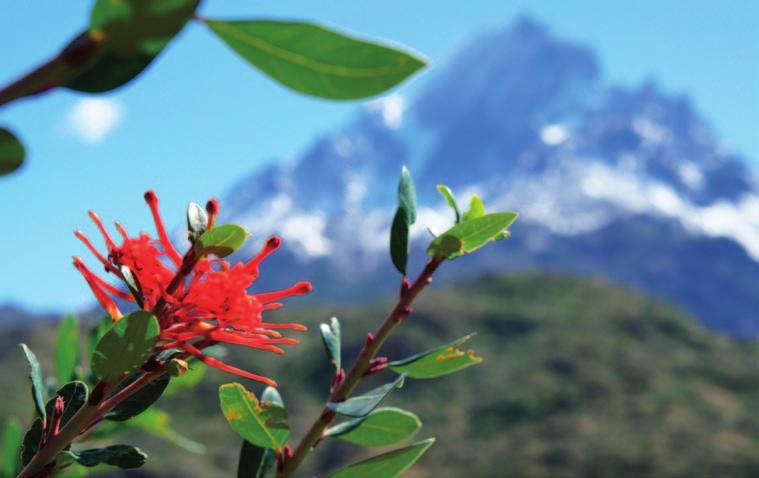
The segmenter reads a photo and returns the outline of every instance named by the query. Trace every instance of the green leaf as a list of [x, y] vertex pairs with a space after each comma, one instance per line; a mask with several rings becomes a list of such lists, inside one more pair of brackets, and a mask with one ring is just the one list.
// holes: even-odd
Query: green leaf
[[461, 222], [462, 217], [461, 212], [458, 205], [455, 197], [452, 191], [445, 185], [440, 184], [436, 187], [450, 208], [454, 210], [456, 219], [455, 221], [457, 224]]
[[164, 396], [170, 396], [174, 395], [180, 390], [193, 387], [199, 383], [202, 379], [204, 377], [206, 368], [204, 364], [199, 362], [191, 362], [189, 367], [185, 373], [178, 377], [172, 378], [168, 386], [164, 392]]
[[339, 321], [336, 317], [332, 317], [329, 324], [325, 323], [320, 324], [320, 334], [329, 360], [338, 372], [341, 368], [341, 333]]
[[490, 241], [500, 239], [505, 229], [515, 221], [518, 213], [510, 212], [499, 212], [485, 215], [460, 223], [434, 239], [428, 248], [428, 255], [435, 257], [445, 257], [449, 259], [453, 259], [461, 255], [475, 251]]
[[402, 209], [398, 208], [394, 217], [391, 228], [390, 243], [390, 253], [393, 264], [396, 268], [403, 276], [407, 276], [407, 265], [410, 252], [410, 227], [407, 220], [407, 215]]
[[229, 424], [240, 436], [254, 445], [264, 448], [280, 449], [285, 445], [290, 431], [286, 421], [287, 413], [283, 406], [273, 401], [259, 403], [255, 396], [238, 383], [224, 384], [219, 389], [219, 394], [222, 411]]
[[394, 389], [403, 387], [405, 375], [401, 375], [394, 381], [383, 385], [376, 388], [363, 395], [350, 398], [342, 402], [328, 402], [327, 407], [336, 412], [342, 415], [352, 417], [364, 417], [374, 410]]
[[376, 409], [365, 417], [344, 422], [332, 427], [325, 432], [326, 436], [333, 436], [359, 445], [371, 447], [378, 447], [390, 445], [406, 440], [421, 428], [421, 422], [415, 414], [398, 408], [390, 407], [382, 407]]
[[410, 225], [416, 223], [416, 215], [417, 203], [415, 187], [408, 169], [403, 165], [401, 176], [398, 187], [398, 208], [404, 211], [407, 217], [408, 223]]
[[417, 206], [415, 189], [413, 181], [407, 168], [403, 166], [401, 176], [398, 187], [398, 208], [394, 217], [391, 228], [390, 245], [390, 253], [393, 264], [400, 273], [405, 276], [410, 250], [410, 226], [415, 223]]
[[237, 478], [264, 478], [266, 474], [276, 461], [276, 451], [270, 448], [264, 448], [258, 447], [244, 440], [243, 440], [239, 456]]
[[275, 80], [288, 87], [304, 94], [338, 100], [357, 99], [377, 95], [396, 85], [423, 67], [425, 62], [411, 54], [371, 42], [360, 40], [310, 23], [260, 20], [234, 21], [204, 20], [215, 34], [244, 59]]
[[154, 1], [132, 0], [97, 0], [91, 14], [89, 31], [84, 32], [66, 48], [74, 48], [77, 42], [90, 41], [95, 49], [94, 59], [84, 64], [80, 71], [63, 86], [71, 89], [92, 93], [109, 91], [130, 81], [145, 69], [192, 17], [200, 0], [160, 0]]
[[10, 478], [16, 476], [20, 470], [20, 456], [23, 433], [19, 420], [15, 417], [8, 417], [5, 422], [2, 447], [2, 464], [3, 476]]
[[[138, 415], [146, 410], [156, 402], [161, 396], [168, 385], [170, 380], [169, 375], [164, 375], [153, 381], [125, 399], [104, 416], [105, 418], [112, 421], [126, 421]], [[135, 374], [130, 380], [124, 381], [114, 393], [119, 391], [139, 377], [139, 374]]]
[[59, 325], [55, 348], [55, 354], [56, 376], [58, 383], [65, 383], [76, 378], [76, 369], [79, 363], [80, 357], [80, 353], [79, 330], [77, 318], [73, 315], [69, 315], [64, 318]]
[[190, 242], [194, 243], [200, 235], [202, 235], [207, 229], [209, 220], [206, 210], [196, 203], [192, 202], [188, 205], [187, 214], [187, 224], [188, 234]]
[[25, 148], [18, 138], [5, 128], [0, 127], [0, 176], [11, 173], [21, 166], [25, 158]]
[[197, 255], [203, 255], [212, 254], [220, 258], [226, 257], [234, 252], [241, 247], [250, 234], [241, 227], [233, 224], [225, 224], [216, 226], [202, 234], [195, 243], [195, 247]]
[[110, 383], [114, 382], [122, 376], [138, 369], [145, 363], [153, 351], [157, 342], [160, 329], [157, 319], [149, 313], [144, 311], [136, 311], [126, 315], [121, 319], [113, 324], [111, 328], [98, 342], [92, 358], [92, 370], [94, 375], [100, 379]]
[[72, 451], [63, 452], [85, 467], [93, 467], [100, 464], [105, 464], [124, 469], [131, 469], [138, 468], [145, 464], [148, 456], [138, 448], [130, 445], [117, 444], [102, 448], [90, 449], [76, 452]]
[[435, 438], [431, 438], [412, 445], [380, 455], [371, 458], [348, 466], [348, 467], [331, 475], [330, 478], [393, 478], [399, 476], [416, 462], [434, 442]]
[[183, 436], [170, 427], [170, 415], [162, 410], [152, 407], [128, 421], [124, 422], [111, 422], [117, 429], [122, 427], [129, 428], [135, 428], [144, 431], [182, 448], [190, 452], [199, 454], [205, 452], [205, 446], [192, 440]]
[[[46, 414], [51, 415], [55, 406], [56, 399], [59, 395], [64, 401], [64, 410], [61, 420], [60, 426], [64, 426], [79, 409], [86, 403], [88, 392], [86, 383], [78, 381], [74, 381], [66, 384], [57, 391], [56, 396], [49, 400], [45, 406]], [[28, 464], [38, 449], [43, 433], [43, 425], [42, 420], [39, 416], [33, 422], [31, 427], [24, 436], [21, 456], [23, 465]]]
[[462, 351], [457, 348], [468, 341], [475, 334], [470, 334], [452, 342], [402, 360], [389, 362], [388, 367], [397, 373], [404, 374], [416, 379], [425, 379], [438, 377], [452, 373], [473, 365], [481, 363], [483, 359], [475, 356], [473, 350]]
[[478, 195], [474, 194], [471, 199], [470, 203], [470, 207], [468, 211], [464, 213], [463, 220], [467, 221], [481, 217], [485, 215], [485, 210], [484, 205], [482, 201]]
[[45, 416], [45, 401], [46, 401], [44, 389], [42, 371], [38, 360], [36, 356], [27, 345], [22, 343], [20, 345], [25, 355], [30, 368], [29, 378], [31, 383], [31, 390], [36, 409], [38, 416], [44, 418]]

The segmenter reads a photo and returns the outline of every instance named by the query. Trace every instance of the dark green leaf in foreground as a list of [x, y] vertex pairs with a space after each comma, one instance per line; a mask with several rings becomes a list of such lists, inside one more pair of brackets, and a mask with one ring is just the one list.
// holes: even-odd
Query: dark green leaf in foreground
[[346, 468], [330, 475], [330, 478], [394, 478], [400, 475], [415, 463], [426, 451], [434, 442], [434, 437], [397, 450], [396, 450], [350, 465]]
[[462, 351], [457, 348], [470, 339], [475, 334], [470, 334], [455, 341], [408, 358], [387, 363], [390, 369], [400, 374], [405, 374], [412, 378], [419, 379], [433, 378], [449, 374], [482, 362], [482, 358], [475, 356], [473, 350]]
[[97, 345], [92, 358], [92, 372], [98, 378], [111, 383], [123, 375], [135, 371], [145, 363], [152, 352], [158, 339], [159, 327], [157, 319], [149, 313], [144, 311], [137, 311], [126, 315], [114, 324], [100, 340]]
[[455, 197], [452, 191], [446, 185], [440, 184], [437, 185], [437, 189], [443, 197], [446, 202], [449, 206], [455, 213], [456, 223], [461, 222], [462, 217], [461, 212]]
[[489, 242], [503, 237], [504, 230], [516, 220], [518, 213], [510, 212], [501, 212], [488, 214], [460, 223], [434, 239], [428, 248], [428, 255], [435, 257], [444, 257], [452, 259], [464, 254], [473, 252]]
[[90, 449], [76, 452], [70, 451], [64, 452], [80, 464], [87, 467], [93, 467], [100, 464], [105, 464], [124, 469], [131, 469], [138, 468], [145, 464], [148, 456], [138, 448], [130, 445], [117, 444], [102, 448]]
[[46, 401], [41, 368], [38, 360], [36, 356], [27, 345], [22, 343], [20, 345], [26, 357], [27, 362], [30, 368], [29, 378], [31, 383], [31, 388], [32, 396], [38, 416], [45, 417], [45, 403]]
[[406, 375], [401, 375], [394, 381], [380, 386], [370, 391], [363, 395], [352, 397], [342, 402], [328, 402], [327, 407], [336, 412], [342, 415], [352, 417], [363, 417], [367, 415], [375, 409], [394, 389], [402, 387]]
[[320, 334], [330, 363], [334, 366], [336, 371], [339, 371], [341, 367], [341, 333], [339, 321], [336, 317], [332, 317], [329, 324], [325, 323], [320, 324]]
[[[143, 412], [159, 399], [168, 385], [170, 380], [169, 375], [165, 375], [153, 381], [125, 399], [104, 416], [106, 419], [114, 421], [125, 421]], [[136, 374], [131, 380], [125, 381], [122, 387], [127, 385], [137, 378]]]
[[264, 478], [276, 461], [276, 452], [270, 448], [263, 448], [253, 445], [245, 440], [243, 440], [239, 456], [237, 478]]
[[212, 254], [220, 258], [226, 257], [234, 252], [241, 247], [249, 235], [247, 231], [238, 225], [230, 224], [216, 226], [202, 234], [195, 243], [195, 247], [197, 255], [203, 255]]
[[192, 17], [200, 0], [97, 0], [92, 10], [89, 30], [84, 32], [69, 45], [68, 49], [75, 49], [78, 42], [89, 42], [95, 50], [94, 58], [83, 65], [81, 70], [63, 86], [74, 90], [88, 92], [104, 92], [118, 87], [130, 81], [145, 69]]
[[23, 433], [19, 420], [14, 417], [10, 417], [5, 420], [2, 445], [2, 472], [4, 477], [13, 477], [17, 475], [20, 467], [20, 455]]
[[75, 378], [77, 368], [80, 358], [80, 352], [79, 329], [78, 322], [75, 316], [69, 315], [60, 322], [55, 347], [55, 359], [56, 377], [59, 383], [65, 383]]
[[411, 54], [379, 44], [361, 40], [310, 23], [261, 20], [233, 21], [205, 20], [207, 24], [218, 37], [243, 58], [273, 79], [288, 87], [305, 94], [325, 98], [343, 100], [363, 98], [379, 94], [396, 85], [423, 67], [425, 62]]
[[25, 148], [18, 138], [5, 128], [0, 127], [0, 176], [13, 172], [21, 166], [25, 158]]
[[376, 409], [364, 418], [358, 418], [341, 423], [330, 428], [326, 432], [326, 436], [334, 436], [346, 441], [365, 446], [376, 447], [391, 445], [402, 441], [413, 435], [421, 426], [421, 422], [415, 414], [398, 408], [390, 407], [382, 407]]
[[280, 449], [285, 445], [290, 431], [287, 422], [287, 413], [282, 405], [272, 400], [260, 403], [252, 393], [248, 391], [239, 383], [223, 384], [219, 389], [219, 396], [223, 414], [233, 429], [244, 439], [254, 445], [264, 448]]
[[25, 434], [22, 443], [21, 458], [21, 462], [24, 466], [29, 463], [39, 448], [39, 447], [43, 432], [43, 426], [41, 418], [38, 417], [34, 419], [30, 428]]

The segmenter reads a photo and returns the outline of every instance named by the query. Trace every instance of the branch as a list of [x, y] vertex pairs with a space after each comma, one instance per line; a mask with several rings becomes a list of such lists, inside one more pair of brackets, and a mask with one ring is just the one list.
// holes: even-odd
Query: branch
[[[430, 260], [415, 282], [407, 289], [402, 290], [401, 296], [395, 306], [372, 337], [368, 339], [341, 385], [334, 390], [329, 399], [332, 403], [347, 400], [361, 380], [369, 367], [371, 361], [394, 330], [411, 311], [410, 307], [416, 297], [431, 281], [433, 274], [446, 258], [437, 257]], [[295, 449], [291, 457], [286, 461], [278, 474], [278, 478], [291, 478], [294, 473], [314, 446], [318, 443], [327, 427], [336, 419], [336, 413], [332, 410], [325, 407]]]

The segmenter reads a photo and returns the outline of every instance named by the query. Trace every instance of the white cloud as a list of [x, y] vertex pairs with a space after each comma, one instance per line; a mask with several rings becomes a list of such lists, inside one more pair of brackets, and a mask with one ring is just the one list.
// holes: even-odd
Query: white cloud
[[86, 98], [78, 101], [72, 108], [67, 118], [66, 123], [67, 129], [81, 141], [90, 144], [95, 144], [103, 141], [108, 134], [119, 124], [122, 116], [122, 107], [120, 103], [114, 100], [98, 98]]
[[399, 128], [403, 122], [403, 118], [406, 107], [406, 102], [403, 97], [398, 94], [392, 94], [382, 98], [368, 102], [365, 107], [371, 111], [379, 112], [385, 124], [388, 128], [395, 129]]
[[553, 146], [563, 143], [569, 137], [569, 133], [565, 126], [558, 124], [551, 124], [553, 125], [548, 125], [542, 128], [540, 134], [541, 139], [545, 144]]

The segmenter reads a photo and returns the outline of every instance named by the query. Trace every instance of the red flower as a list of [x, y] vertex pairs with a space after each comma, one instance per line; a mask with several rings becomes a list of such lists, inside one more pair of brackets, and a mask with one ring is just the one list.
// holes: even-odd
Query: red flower
[[[113, 297], [136, 302], [145, 310], [153, 312], [161, 327], [159, 349], [178, 348], [211, 366], [275, 386], [275, 381], [231, 366], [203, 353], [204, 348], [222, 342], [238, 344], [282, 354], [281, 344], [298, 344], [297, 340], [284, 337], [274, 329], [306, 330], [304, 326], [297, 324], [263, 323], [261, 312], [278, 308], [283, 304], [276, 302], [286, 296], [308, 294], [312, 288], [309, 282], [300, 282], [285, 290], [259, 294], [249, 294], [247, 290], [259, 275], [258, 265], [281, 245], [278, 237], [269, 238], [257, 256], [245, 263], [231, 264], [222, 260], [196, 256], [192, 247], [184, 256], [180, 255], [169, 240], [158, 210], [158, 199], [153, 191], [147, 191], [144, 197], [151, 210], [158, 235], [158, 241], [143, 232], [137, 237], [130, 237], [120, 223], [115, 225], [123, 240], [120, 246], [111, 238], [97, 215], [90, 210], [90, 216], [104, 237], [108, 254], [103, 256], [82, 232], [76, 231], [76, 235], [100, 261], [106, 271], [125, 281], [123, 267], [128, 268], [138, 285], [138, 298], [110, 284], [93, 273], [79, 257], [74, 257], [74, 265], [83, 275], [97, 299], [115, 321], [123, 317]], [[208, 229], [212, 228], [218, 213], [218, 203], [214, 198], [206, 206], [209, 218]]]

